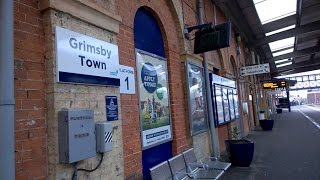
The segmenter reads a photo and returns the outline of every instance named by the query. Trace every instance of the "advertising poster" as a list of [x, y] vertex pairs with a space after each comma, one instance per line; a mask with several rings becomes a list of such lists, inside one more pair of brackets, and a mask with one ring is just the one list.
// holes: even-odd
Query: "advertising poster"
[[239, 118], [240, 114], [239, 116], [239, 112], [238, 103], [239, 103], [238, 100], [237, 90], [235, 88], [233, 91], [234, 99], [235, 113], [236, 118]]
[[191, 123], [191, 134], [194, 135], [198, 134], [207, 130], [208, 130], [207, 115], [207, 111], [205, 97], [205, 91], [203, 71], [202, 68], [199, 67], [189, 63], [187, 65], [188, 73], [189, 95], [189, 115]]
[[222, 91], [221, 86], [217, 85], [215, 85], [215, 93], [216, 103], [216, 107], [218, 118], [218, 120], [219, 124], [224, 123], [224, 111], [223, 104]]
[[137, 70], [138, 88], [139, 92], [140, 118], [143, 149], [147, 149], [156, 145], [170, 141], [172, 139], [171, 126], [170, 121], [171, 123], [169, 104], [168, 80], [167, 73], [167, 64], [166, 59], [138, 50], [136, 52]]
[[226, 88], [222, 88], [223, 97], [224, 111], [225, 121], [230, 121], [230, 109], [228, 99], [228, 90]]
[[233, 91], [232, 89], [228, 89], [228, 96], [230, 108], [230, 114], [231, 120], [233, 120], [237, 117], [235, 117], [235, 113], [234, 98]]

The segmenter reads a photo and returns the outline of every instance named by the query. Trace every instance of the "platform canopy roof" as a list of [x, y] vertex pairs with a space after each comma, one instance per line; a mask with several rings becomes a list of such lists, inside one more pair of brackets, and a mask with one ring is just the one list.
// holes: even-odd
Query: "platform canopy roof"
[[261, 63], [270, 63], [272, 77], [276, 76], [292, 74], [320, 69], [320, 0], [212, 0], [226, 15], [232, 22], [236, 31], [238, 32], [247, 44], [249, 48], [255, 50], [259, 56]]

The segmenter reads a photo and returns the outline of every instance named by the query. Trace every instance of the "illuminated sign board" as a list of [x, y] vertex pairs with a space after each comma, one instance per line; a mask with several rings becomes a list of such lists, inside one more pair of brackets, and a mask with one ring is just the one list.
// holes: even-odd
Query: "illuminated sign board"
[[264, 82], [262, 85], [264, 89], [273, 89], [286, 87], [286, 83], [285, 81], [282, 81], [278, 82]]

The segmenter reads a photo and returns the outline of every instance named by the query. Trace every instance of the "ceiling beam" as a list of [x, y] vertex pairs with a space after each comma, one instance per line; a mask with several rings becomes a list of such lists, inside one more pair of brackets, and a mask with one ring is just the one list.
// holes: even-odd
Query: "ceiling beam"
[[290, 49], [294, 48], [294, 46], [289, 46], [287, 47], [273, 51], [270, 53], [275, 53], [279, 52]]
[[[301, 19], [301, 14], [302, 4], [302, 0], [297, 0], [297, 4], [296, 15], [296, 26], [294, 27], [300, 27]], [[298, 40], [298, 38], [295, 38], [294, 46], [294, 50], [297, 50]]]
[[285, 71], [281, 72], [276, 72], [271, 74], [272, 77], [287, 75], [292, 74], [304, 72], [317, 70], [320, 69], [320, 64], [316, 65], [315, 65], [304, 67], [299, 68], [295, 69], [289, 69]]
[[291, 58], [299, 57], [312, 54], [319, 52], [320, 50], [319, 46], [315, 46], [317, 47], [313, 47], [297, 51], [293, 51], [295, 52], [285, 54], [271, 58], [270, 61], [275, 61], [284, 59]]
[[288, 26], [293, 25], [296, 23], [296, 15], [292, 15], [285, 17], [278, 20], [273, 21], [265, 24], [262, 26], [264, 31], [265, 31], [265, 33], [271, 32], [276, 30], [284, 28]]
[[292, 69], [299, 69], [299, 68], [311, 66], [318, 65], [320, 64], [320, 59], [318, 58], [316, 59], [310, 60], [297, 63], [292, 63], [294, 64], [286, 66], [278, 68], [277, 67], [277, 71], [280, 72], [286, 71]]
[[[276, 64], [276, 65], [280, 65], [285, 64], [290, 62], [294, 62], [292, 60], [288, 60], [283, 62], [277, 63]], [[276, 69], [277, 69], [277, 68], [276, 67]]]
[[265, 37], [257, 41], [254, 45], [255, 47], [258, 46], [279, 40], [295, 36], [312, 32], [320, 29], [320, 21], [316, 21], [305, 25], [288, 30], [272, 35]]
[[296, 26], [300, 26], [301, 21], [301, 17], [302, 5], [302, 1], [304, 0], [297, 0], [297, 4], [296, 17]]

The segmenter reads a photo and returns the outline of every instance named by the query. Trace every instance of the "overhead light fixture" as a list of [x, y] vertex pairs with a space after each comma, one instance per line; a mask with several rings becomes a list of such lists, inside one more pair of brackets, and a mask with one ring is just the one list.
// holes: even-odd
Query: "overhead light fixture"
[[293, 50], [295, 49], [291, 48], [286, 50], [275, 52], [277, 53], [272, 53], [273, 57], [279, 56], [285, 54], [293, 52]]
[[279, 60], [275, 61], [275, 65], [276, 64], [284, 62], [291, 60], [292, 59], [281, 59], [283, 60]]
[[295, 28], [295, 25], [290, 25], [292, 26], [288, 26], [284, 28], [283, 28], [273, 31], [267, 33], [264, 35], [268, 36], [279, 33], [280, 32], [281, 32], [291, 29]]
[[281, 65], [276, 65], [277, 68], [287, 66], [292, 64], [292, 62], [287, 62], [289, 63], [279, 64]]

